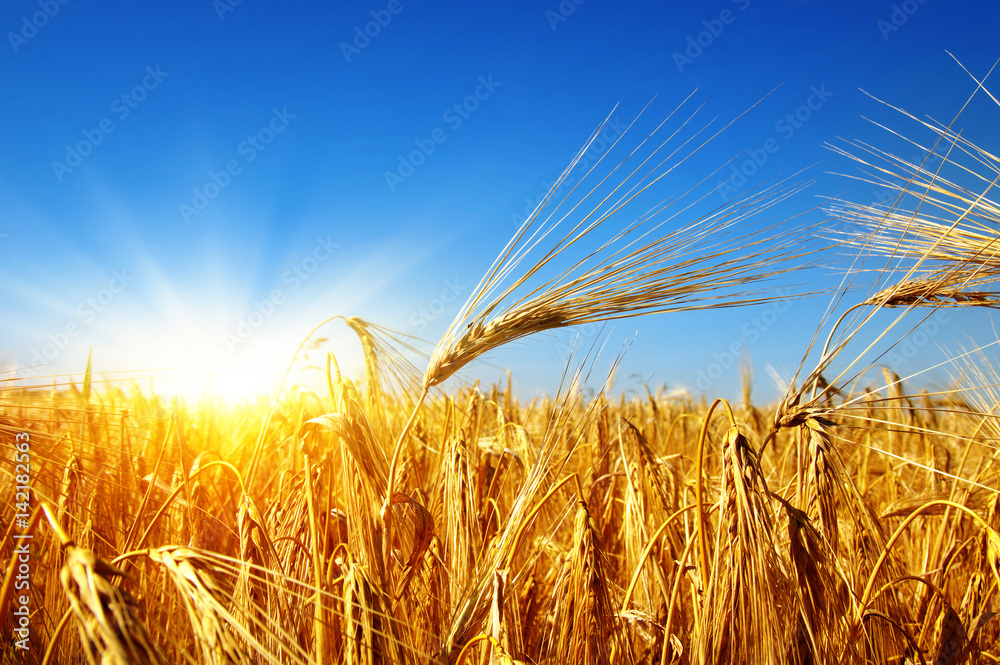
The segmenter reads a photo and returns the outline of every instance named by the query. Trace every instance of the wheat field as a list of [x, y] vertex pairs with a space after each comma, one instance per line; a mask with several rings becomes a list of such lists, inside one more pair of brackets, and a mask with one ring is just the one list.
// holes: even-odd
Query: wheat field
[[[829, 209], [850, 225], [830, 231], [757, 222], [759, 214], [803, 189], [792, 180], [767, 183], [694, 220], [673, 200], [633, 224], [622, 209], [715, 137], [711, 131], [642, 139], [646, 157], [623, 160], [578, 199], [550, 194], [504, 248], [443, 336], [422, 356], [415, 340], [358, 317], [333, 317], [354, 331], [364, 352], [364, 376], [349, 378], [327, 354], [327, 391], [292, 390], [237, 404], [166, 397], [129, 385], [103, 385], [87, 367], [82, 380], [59, 377], [48, 385], [0, 384], [0, 502], [4, 507], [0, 609], [4, 663], [896, 663], [997, 663], [1000, 512], [996, 374], [983, 352], [959, 354], [953, 386], [930, 390], [918, 376], [902, 378], [881, 361], [929, 316], [947, 307], [994, 309], [999, 208], [991, 199], [1000, 160], [948, 127], [920, 122], [938, 138], [930, 149], [964, 174], [963, 179], [857, 144], [836, 149], [867, 167], [865, 178], [899, 194], [886, 206], [834, 201]], [[619, 318], [773, 302], [782, 279], [820, 261], [826, 241], [851, 248], [841, 285], [831, 292], [800, 288], [798, 296], [826, 297], [831, 304], [794, 376], [777, 404], [752, 405], [749, 373], [740, 402], [649, 391], [633, 398], [582, 389], [591, 358], [570, 365], [557, 395], [525, 401], [508, 375], [491, 385], [448, 381], [488, 352], [537, 333]]]

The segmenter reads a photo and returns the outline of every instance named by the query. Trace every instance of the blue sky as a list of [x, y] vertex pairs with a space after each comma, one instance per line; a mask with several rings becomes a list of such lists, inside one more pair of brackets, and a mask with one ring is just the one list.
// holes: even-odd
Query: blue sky
[[[313, 325], [334, 314], [355, 315], [435, 341], [514, 229], [513, 221], [558, 175], [601, 120], [616, 106], [615, 120], [627, 123], [655, 96], [645, 119], [660, 119], [690, 94], [724, 124], [779, 87], [662, 187], [664, 197], [772, 139], [778, 147], [750, 181], [805, 168], [817, 183], [773, 212], [791, 217], [833, 194], [868, 202], [876, 190], [827, 172], [855, 172], [852, 164], [821, 147], [842, 137], [905, 151], [898, 140], [864, 120], [869, 117], [907, 133], [914, 125], [858, 89], [914, 112], [949, 122], [975, 87], [946, 50], [979, 77], [996, 61], [1000, 6], [988, 1], [831, 2], [738, 0], [692, 3], [565, 1], [472, 3], [456, 8], [409, 0], [339, 3], [206, 0], [159, 3], [10, 0], [0, 10], [0, 69], [6, 93], [0, 126], [0, 312], [3, 362], [42, 375], [80, 373], [93, 346], [95, 370], [155, 379], [208, 365], [232, 391], [267, 383]], [[742, 335], [754, 362], [761, 399], [773, 398], [763, 366], [793, 372], [827, 302], [823, 299], [793, 303], [778, 314], [765, 308], [651, 317], [580, 331], [584, 347], [606, 335], [610, 351], [596, 366], [601, 375], [625, 341], [634, 339], [619, 372], [618, 389], [636, 389], [642, 380], [733, 396], [739, 379], [724, 353]], [[464, 375], [491, 380], [509, 366], [523, 395], [555, 390], [571, 334], [548, 335], [496, 353]], [[959, 121], [966, 135], [986, 146], [995, 138], [996, 104], [973, 104]], [[993, 335], [988, 321], [952, 314], [932, 346], [973, 333]], [[347, 367], [355, 366], [358, 350], [341, 323], [320, 332]], [[807, 121], [781, 125], [783, 117], [812, 102]]]

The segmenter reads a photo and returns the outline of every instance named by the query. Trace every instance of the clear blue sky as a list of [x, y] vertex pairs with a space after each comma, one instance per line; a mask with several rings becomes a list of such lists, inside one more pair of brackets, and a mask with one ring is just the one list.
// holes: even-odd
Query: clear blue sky
[[[827, 173], [855, 168], [821, 146], [842, 136], [900, 148], [862, 116], [908, 131], [913, 125], [859, 92], [860, 88], [915, 113], [949, 121], [975, 86], [945, 50], [981, 77], [999, 56], [1000, 4], [982, 1], [840, 2], [729, 0], [696, 3], [540, 1], [452, 5], [406, 0], [338, 3], [207, 0], [152, 3], [10, 0], [0, 8], [0, 74], [5, 94], [0, 114], [0, 315], [6, 366], [38, 366], [40, 373], [81, 372], [92, 345], [96, 370], [152, 375], [205, 362], [244, 385], [269, 374], [316, 322], [333, 314], [357, 315], [434, 341], [512, 232], [513, 220], [560, 172], [600, 120], [618, 103], [617, 117], [627, 122], [655, 95], [650, 117], [662, 117], [694, 89], [707, 117], [732, 118], [780, 84], [778, 89], [663, 188], [663, 197], [773, 137], [780, 147], [754, 177], [794, 172], [815, 162], [816, 185], [779, 211], [787, 215], [810, 208], [832, 193], [867, 202], [875, 190]], [[604, 331], [613, 350], [637, 333], [620, 373], [619, 389], [635, 387], [634, 372], [656, 384], [694, 386], [762, 309], [656, 317], [617, 323]], [[796, 302], [748, 343], [763, 398], [773, 397], [762, 366], [793, 371], [824, 307], [824, 302]], [[555, 389], [569, 335], [550, 335], [489, 357], [493, 365], [511, 368], [522, 394]], [[968, 137], [985, 144], [996, 139], [997, 106], [972, 107], [960, 122]], [[351, 366], [357, 346], [341, 325], [329, 326], [330, 347]], [[821, 90], [823, 100], [792, 133], [780, 121]], [[707, 392], [734, 395], [738, 378], [732, 367]], [[935, 343], [948, 343], [968, 330], [956, 314]], [[421, 147], [435, 149], [410, 169], [399, 161]], [[497, 368], [482, 364], [466, 376], [498, 377]], [[598, 336], [584, 330], [584, 346]]]

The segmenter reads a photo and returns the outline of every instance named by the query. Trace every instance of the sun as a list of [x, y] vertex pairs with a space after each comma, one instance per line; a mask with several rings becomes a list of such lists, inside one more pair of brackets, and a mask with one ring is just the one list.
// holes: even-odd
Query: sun
[[315, 349], [296, 352], [302, 337], [289, 333], [282, 344], [273, 340], [262, 340], [237, 354], [203, 352], [200, 362], [189, 363], [184, 366], [176, 365], [153, 380], [153, 388], [157, 393], [181, 396], [189, 401], [202, 401], [236, 404], [243, 402], [254, 403], [279, 396], [279, 387], [284, 395], [296, 388], [326, 392], [326, 383], [323, 368], [324, 353]]
[[[332, 320], [315, 329], [317, 324], [329, 318], [328, 304], [305, 298], [291, 299], [262, 310], [263, 301], [239, 288], [227, 286], [225, 279], [207, 280], [191, 295], [162, 276], [152, 264], [146, 266], [149, 285], [138, 284], [134, 293], [123, 294], [119, 307], [107, 310], [88, 327], [76, 326], [81, 332], [54, 355], [19, 363], [19, 377], [31, 386], [60, 381], [59, 376], [79, 383], [91, 357], [94, 388], [131, 385], [160, 396], [181, 396], [186, 402], [238, 403], [275, 397], [280, 385], [286, 393], [300, 387], [324, 395], [328, 392], [325, 371], [327, 351], [334, 353], [341, 369], [353, 379], [363, 366], [363, 353], [356, 335], [340, 320]], [[355, 301], [336, 297], [332, 305], [349, 311]]]
[[[320, 372], [309, 367], [316, 364], [325, 350], [313, 349], [296, 353], [309, 328], [276, 325], [268, 330], [260, 330], [252, 337], [235, 346], [227, 346], [221, 333], [213, 327], [198, 328], [190, 324], [171, 327], [159, 326], [151, 329], [144, 326], [134, 326], [114, 340], [92, 346], [94, 380], [108, 385], [133, 383], [141, 389], [162, 397], [179, 397], [190, 403], [204, 402], [237, 404], [241, 402], [255, 403], [274, 396], [286, 375], [285, 389], [304, 384], [315, 390], [325, 385]], [[57, 370], [77, 377], [86, 365], [86, 356], [71, 359]]]
[[359, 341], [342, 322], [335, 321], [325, 325], [304, 343], [312, 327], [300, 325], [274, 326], [268, 330], [261, 329], [238, 345], [227, 345], [217, 330], [194, 331], [190, 328], [152, 335], [116, 359], [115, 365], [128, 369], [132, 375], [148, 378], [151, 389], [157, 394], [183, 397], [186, 401], [237, 404], [243, 402], [254, 403], [278, 396], [279, 386], [284, 396], [299, 388], [321, 394], [327, 393], [326, 356], [328, 351], [335, 354], [339, 367], [349, 376], [356, 376], [364, 365]]
[[183, 397], [188, 402], [221, 402], [236, 404], [246, 401], [251, 403], [274, 396], [280, 383], [284, 370], [281, 363], [288, 364], [290, 356], [273, 355], [269, 358], [261, 358], [254, 360], [217, 360], [206, 354], [201, 364], [182, 367], [174, 366], [149, 379], [151, 390], [159, 395]]

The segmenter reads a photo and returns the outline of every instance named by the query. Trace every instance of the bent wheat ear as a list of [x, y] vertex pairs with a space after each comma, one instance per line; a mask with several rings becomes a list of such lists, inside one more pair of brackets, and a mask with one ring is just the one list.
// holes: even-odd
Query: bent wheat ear
[[181, 547], [169, 546], [148, 553], [149, 558], [163, 567], [177, 589], [191, 625], [192, 631], [204, 662], [215, 665], [248, 664], [252, 661], [237, 634], [257, 650], [263, 651], [263, 647], [246, 631], [225, 607], [232, 593], [225, 571], [218, 570], [209, 558], [200, 556], [196, 551]]
[[[594, 175], [595, 184], [586, 181], [615, 149], [621, 137], [562, 199], [556, 199], [565, 181], [590, 145], [589, 141], [498, 256], [437, 345], [423, 379], [424, 389], [440, 384], [477, 357], [507, 343], [545, 330], [647, 314], [755, 304], [774, 299], [768, 291], [743, 289], [790, 270], [787, 261], [807, 254], [802, 238], [775, 227], [741, 226], [775, 203], [800, 191], [804, 186], [780, 182], [729, 201], [704, 214], [694, 214], [691, 209], [715, 191], [696, 193], [706, 178], [686, 192], [616, 225], [623, 216], [633, 215], [624, 208], [677, 169], [722, 131], [703, 139], [708, 127], [692, 128], [697, 109], [657, 145], [666, 120], [605, 175]], [[685, 213], [695, 219], [670, 231], [663, 228]], [[563, 223], [573, 225], [563, 233], [558, 227]], [[603, 239], [597, 236], [614, 225]], [[670, 116], [685, 108], [686, 100]]]
[[849, 142], [845, 147], [829, 146], [833, 151], [860, 164], [866, 173], [851, 178], [881, 187], [894, 195], [890, 203], [861, 204], [835, 199], [827, 211], [851, 224], [848, 230], [836, 233], [837, 239], [858, 249], [857, 266], [869, 256], [886, 256], [887, 268], [879, 272], [886, 285], [860, 304], [875, 307], [999, 307], [1000, 297], [994, 285], [1000, 276], [1000, 235], [997, 231], [1000, 208], [994, 197], [1000, 177], [1000, 158], [966, 138], [953, 127], [972, 99], [983, 90], [996, 104], [998, 100], [985, 89], [982, 81], [972, 77], [978, 86], [949, 125], [923, 120], [876, 98], [881, 103], [914, 121], [928, 133], [926, 144], [888, 129], [926, 155], [919, 164], [862, 142]]
[[81, 642], [90, 663], [119, 663], [123, 665], [144, 665], [165, 663], [166, 659], [144, 624], [136, 616], [134, 601], [129, 594], [107, 578], [113, 575], [123, 575], [122, 571], [98, 558], [92, 550], [68, 546], [66, 562], [60, 572], [60, 580], [78, 625]]
[[923, 306], [946, 307], [983, 307], [996, 308], [1000, 307], [1000, 293], [993, 291], [972, 291], [961, 287], [967, 285], [972, 276], [959, 280], [958, 270], [950, 273], [939, 273], [935, 278], [909, 280], [895, 284], [878, 292], [862, 304], [880, 307], [900, 307]]
[[938, 639], [938, 645], [934, 659], [934, 665], [956, 665], [964, 660], [963, 656], [969, 643], [968, 634], [960, 618], [954, 609], [946, 603], [940, 621], [940, 627]]
[[412, 336], [383, 327], [356, 317], [347, 317], [343, 320], [357, 335], [362, 345], [364, 356], [364, 404], [366, 413], [379, 437], [388, 437], [391, 414], [390, 403], [392, 398], [405, 400], [408, 396], [418, 394], [420, 386], [420, 372], [410, 361], [404, 353], [409, 353], [419, 357], [427, 358], [427, 353], [414, 345], [422, 341]]

